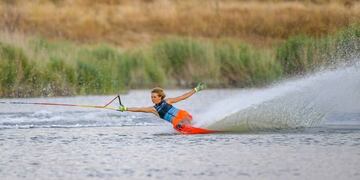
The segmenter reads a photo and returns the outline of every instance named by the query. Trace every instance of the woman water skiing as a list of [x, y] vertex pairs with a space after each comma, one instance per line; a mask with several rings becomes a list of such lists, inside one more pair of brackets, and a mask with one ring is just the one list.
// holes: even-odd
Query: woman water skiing
[[206, 87], [204, 83], [200, 83], [190, 91], [180, 96], [173, 98], [169, 98], [165, 99], [166, 96], [164, 90], [160, 88], [154, 88], [151, 92], [151, 99], [155, 106], [149, 107], [127, 107], [123, 105], [120, 106], [119, 109], [121, 111], [139, 112], [152, 113], [165, 120], [171, 123], [176, 130], [180, 130], [186, 124], [191, 124], [192, 117], [187, 111], [174, 107], [172, 104], [179, 102], [188, 98], [197, 92], [201, 91]]

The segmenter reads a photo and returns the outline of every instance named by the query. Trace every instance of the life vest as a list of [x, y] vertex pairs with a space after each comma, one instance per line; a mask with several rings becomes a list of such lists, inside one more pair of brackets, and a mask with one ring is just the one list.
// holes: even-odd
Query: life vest
[[168, 103], [164, 100], [162, 100], [162, 101], [154, 106], [154, 107], [158, 113], [160, 117], [161, 118], [171, 123], [172, 123], [173, 120], [175, 116], [177, 116], [179, 109], [175, 108], [175, 107]]

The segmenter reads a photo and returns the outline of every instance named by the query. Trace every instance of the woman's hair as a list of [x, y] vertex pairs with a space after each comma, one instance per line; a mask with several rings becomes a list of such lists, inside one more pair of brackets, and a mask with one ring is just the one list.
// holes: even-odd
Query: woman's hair
[[161, 97], [162, 101], [166, 96], [163, 89], [159, 87], [154, 88], [151, 92], [152, 93], [156, 93]]

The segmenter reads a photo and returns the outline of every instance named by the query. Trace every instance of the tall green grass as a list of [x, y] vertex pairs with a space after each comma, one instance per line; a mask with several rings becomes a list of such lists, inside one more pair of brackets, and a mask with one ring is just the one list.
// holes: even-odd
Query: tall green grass
[[189, 39], [174, 38], [165, 40], [156, 44], [152, 50], [154, 58], [156, 58], [158, 66], [161, 66], [166, 72], [167, 80], [170, 80], [169, 84], [177, 87], [182, 86], [188, 87], [193, 85], [200, 81], [204, 81], [209, 85], [215, 87], [240, 87], [261, 85], [277, 78], [282, 75], [280, 67], [271, 54], [263, 50], [257, 50], [250, 46], [226, 40], [214, 43], [196, 41]]
[[37, 64], [30, 62], [28, 58], [22, 49], [13, 46], [8, 44], [0, 43], [0, 96], [19, 96], [36, 95], [40, 95], [40, 89], [38, 85], [40, 83], [39, 78], [41, 75], [37, 68]]
[[297, 36], [289, 38], [284, 44], [277, 48], [277, 53], [276, 57], [279, 61], [285, 74], [290, 75], [299, 74], [303, 74], [309, 71], [312, 71], [320, 67], [325, 66], [329, 66], [356, 58], [360, 58], [360, 24], [356, 24], [358, 25], [353, 25], [339, 32], [334, 35], [329, 36], [318, 39], [312, 38], [302, 35]]
[[134, 88], [151, 88], [155, 86], [160, 86], [169, 88], [192, 87], [199, 81], [205, 82], [211, 87], [245, 87], [265, 85], [286, 75], [302, 74], [324, 65], [328, 66], [341, 61], [347, 61], [360, 56], [360, 30], [359, 26], [354, 25], [334, 35], [316, 39], [305, 36], [298, 36], [292, 37], [279, 46], [272, 49], [260, 49], [232, 40], [226, 39], [214, 41], [204, 41], [187, 38], [170, 38], [159, 41], [146, 47], [125, 51], [105, 44], [93, 45], [81, 45], [69, 42], [51, 41], [38, 37], [25, 41], [26, 45], [19, 46], [14, 43], [9, 43], [0, 42], [0, 97], [55, 96], [97, 94], [111, 94], [125, 91]]
[[154, 59], [156, 66], [161, 68], [163, 72], [161, 72], [165, 77], [169, 85], [176, 87], [182, 86], [183, 87], [187, 87], [199, 81], [208, 81], [211, 83], [217, 83], [219, 76], [219, 64], [215, 63], [215, 58], [213, 52], [213, 48], [211, 44], [203, 43], [189, 39], [183, 38], [170, 38], [162, 41], [154, 45], [154, 46], [151, 50], [152, 58]]
[[281, 76], [282, 72], [281, 68], [274, 58], [271, 53], [265, 51], [257, 50], [249, 46], [241, 44], [236, 44], [229, 42], [224, 42], [226, 43], [217, 44], [215, 50], [215, 58], [218, 62], [220, 69], [220, 73], [222, 84], [223, 86], [238, 87], [242, 87], [260, 85], [267, 83], [279, 78]]

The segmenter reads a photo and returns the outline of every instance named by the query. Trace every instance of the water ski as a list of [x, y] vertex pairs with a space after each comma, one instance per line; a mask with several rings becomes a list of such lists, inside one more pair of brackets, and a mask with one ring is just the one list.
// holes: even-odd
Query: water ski
[[183, 134], [207, 134], [219, 132], [220, 131], [211, 130], [203, 128], [196, 127], [186, 124], [185, 124], [180, 127], [176, 127], [175, 129], [179, 132]]

